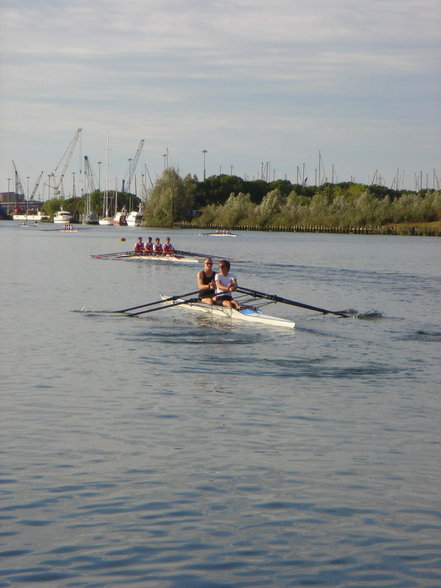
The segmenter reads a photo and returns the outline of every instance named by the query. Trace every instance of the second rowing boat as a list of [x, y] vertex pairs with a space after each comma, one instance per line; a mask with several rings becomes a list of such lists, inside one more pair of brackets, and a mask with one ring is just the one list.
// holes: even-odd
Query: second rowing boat
[[187, 263], [198, 263], [199, 260], [193, 257], [174, 254], [137, 254], [129, 252], [112, 255], [107, 254], [97, 255], [92, 255], [93, 258], [99, 259], [144, 261], [174, 262]]

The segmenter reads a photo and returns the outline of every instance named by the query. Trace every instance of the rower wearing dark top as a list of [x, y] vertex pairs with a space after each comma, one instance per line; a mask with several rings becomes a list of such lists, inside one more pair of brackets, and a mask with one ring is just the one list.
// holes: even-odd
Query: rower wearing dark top
[[197, 274], [197, 279], [199, 291], [198, 298], [203, 302], [209, 305], [213, 305], [215, 302], [215, 290], [216, 286], [215, 279], [215, 273], [212, 268], [213, 268], [213, 260], [209, 257], [204, 258], [204, 269]]

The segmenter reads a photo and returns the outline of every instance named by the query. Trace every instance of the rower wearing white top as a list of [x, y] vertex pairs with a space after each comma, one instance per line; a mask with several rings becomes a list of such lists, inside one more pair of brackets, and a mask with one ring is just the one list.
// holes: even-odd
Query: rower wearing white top
[[162, 254], [163, 252], [163, 247], [160, 241], [160, 240], [159, 236], [158, 238], [155, 238], [155, 242], [153, 246], [153, 252], [157, 254]]
[[215, 278], [216, 288], [216, 302], [223, 306], [240, 310], [240, 304], [232, 298], [231, 292], [237, 290], [237, 279], [235, 275], [229, 272], [230, 268], [230, 262], [227, 260], [221, 260], [219, 263], [220, 272], [216, 274]]
[[142, 240], [142, 237], [138, 237], [137, 241], [134, 247], [135, 254], [136, 253], [142, 253], [144, 250], [144, 244]]
[[167, 254], [169, 254], [173, 253], [174, 249], [174, 248], [170, 241], [170, 237], [168, 237], [167, 236], [166, 241], [163, 247], [163, 252]]
[[153, 244], [152, 237], [148, 237], [148, 240], [145, 242], [144, 247], [144, 251], [147, 253], [152, 253], [153, 251]]

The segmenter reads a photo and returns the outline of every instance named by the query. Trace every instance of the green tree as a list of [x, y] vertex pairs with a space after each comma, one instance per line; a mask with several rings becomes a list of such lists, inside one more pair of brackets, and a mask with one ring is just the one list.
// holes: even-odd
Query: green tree
[[157, 180], [150, 193], [150, 197], [145, 206], [144, 213], [144, 217], [146, 226], [155, 226], [172, 227], [175, 221], [183, 220], [188, 217], [190, 211], [193, 205], [192, 195], [192, 191], [188, 188], [191, 184], [188, 179], [185, 183], [174, 168], [167, 168], [163, 173], [161, 177]]

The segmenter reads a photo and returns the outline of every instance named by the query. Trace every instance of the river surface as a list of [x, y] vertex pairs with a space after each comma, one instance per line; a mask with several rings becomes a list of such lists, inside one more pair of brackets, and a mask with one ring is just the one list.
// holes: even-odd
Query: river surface
[[236, 238], [205, 238], [196, 231], [175, 230], [171, 235], [175, 248], [236, 258], [231, 268], [244, 286], [332, 310], [354, 310], [359, 317], [341, 318], [281, 304], [267, 306], [268, 313], [296, 320], [295, 330], [210, 321], [176, 308], [133, 317], [99, 311], [117, 310], [196, 289], [195, 274], [201, 266], [93, 259], [89, 255], [131, 249], [138, 235], [166, 238], [165, 230], [85, 227], [70, 235], [47, 225], [23, 227], [6, 221], [0, 223], [0, 318], [1, 340], [0, 440], [0, 586], [206, 588], [316, 586], [369, 587], [439, 587], [441, 543], [440, 462], [441, 241], [437, 238], [244, 232]]

